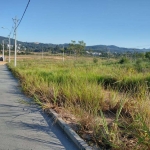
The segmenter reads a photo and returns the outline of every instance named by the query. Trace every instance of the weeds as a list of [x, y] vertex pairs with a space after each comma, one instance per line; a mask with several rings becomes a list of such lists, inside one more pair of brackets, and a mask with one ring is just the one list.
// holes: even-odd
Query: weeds
[[[30, 60], [30, 62], [26, 60], [20, 61], [15, 69], [11, 63], [9, 67], [12, 71], [20, 80], [22, 86], [22, 90], [27, 94], [33, 97], [36, 102], [45, 109], [52, 108], [58, 108], [62, 107], [72, 113], [78, 118], [76, 123], [79, 127], [78, 132], [81, 136], [85, 138], [87, 142], [91, 144], [91, 141], [98, 146], [108, 149], [150, 149], [150, 133], [149, 129], [150, 119], [150, 109], [149, 105], [150, 95], [149, 89], [150, 79], [149, 67], [148, 63], [142, 64], [144, 62], [137, 62], [133, 64], [126, 63], [126, 60], [122, 60], [121, 64], [116, 63], [118, 60], [109, 60], [109, 64], [104, 60], [99, 60], [94, 66], [92, 60], [79, 59], [76, 61], [67, 60], [63, 63], [58, 60]], [[88, 133], [88, 137], [84, 135]]]

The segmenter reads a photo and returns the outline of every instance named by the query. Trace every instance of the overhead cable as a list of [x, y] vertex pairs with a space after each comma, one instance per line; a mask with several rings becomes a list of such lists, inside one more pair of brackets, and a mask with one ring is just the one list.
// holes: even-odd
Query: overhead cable
[[30, 2], [30, 0], [29, 0], [23, 14], [16, 28], [14, 29], [16, 30], [20, 24], [25, 14]]

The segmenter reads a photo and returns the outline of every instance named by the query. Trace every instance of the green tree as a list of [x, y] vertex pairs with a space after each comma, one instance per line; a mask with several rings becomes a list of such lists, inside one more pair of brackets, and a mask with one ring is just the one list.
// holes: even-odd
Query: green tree
[[5, 50], [9, 49], [7, 48], [7, 44], [4, 44], [4, 50]]
[[56, 45], [53, 50], [54, 55], [55, 54], [60, 52], [60, 48], [59, 45]]
[[77, 50], [78, 48], [78, 54], [81, 55], [85, 52], [85, 49], [86, 43], [83, 42], [85, 41], [78, 41], [77, 48], [78, 46]]
[[1, 44], [0, 45], [0, 50], [4, 49], [3, 48]]
[[146, 52], [145, 55], [146, 58], [150, 60], [150, 52]]
[[15, 51], [15, 46], [14, 44], [12, 50]]
[[83, 54], [85, 51], [84, 52], [86, 44], [86, 43], [83, 42], [85, 41], [78, 41], [78, 43], [75, 42], [77, 41], [72, 40], [70, 44], [69, 43], [68, 51], [69, 49], [70, 53], [73, 52], [75, 54], [77, 55], [75, 56]]
[[120, 64], [124, 64], [129, 62], [129, 59], [126, 57], [122, 57], [119, 61]]
[[74, 52], [75, 54], [76, 45], [76, 41], [72, 40], [71, 39], [71, 43], [69, 45], [68, 50], [71, 56], [71, 52], [72, 54]]
[[137, 58], [145, 59], [143, 58], [145, 58], [145, 54], [143, 53], [137, 53]]

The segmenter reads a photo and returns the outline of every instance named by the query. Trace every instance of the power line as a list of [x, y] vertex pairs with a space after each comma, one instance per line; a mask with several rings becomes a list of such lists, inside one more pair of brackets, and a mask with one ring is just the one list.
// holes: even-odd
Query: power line
[[13, 31], [13, 25], [12, 28], [10, 31], [10, 32], [8, 36], [12, 36], [11, 35]]
[[[13, 40], [14, 38], [14, 33], [16, 32], [13, 32], [12, 37]], [[12, 27], [12, 31], [14, 28], [15, 27]]]
[[14, 29], [16, 30], [20, 24], [25, 14], [30, 2], [30, 0], [29, 0], [23, 14], [16, 28]]

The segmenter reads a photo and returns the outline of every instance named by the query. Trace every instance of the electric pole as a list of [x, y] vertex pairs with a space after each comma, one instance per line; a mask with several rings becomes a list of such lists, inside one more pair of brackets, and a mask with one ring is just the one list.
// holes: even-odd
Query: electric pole
[[4, 39], [3, 42], [3, 62], [5, 60], [4, 55]]
[[11, 54], [10, 50], [10, 46], [11, 42], [10, 43], [10, 38], [11, 32], [9, 35], [9, 64], [10, 62], [10, 52]]
[[15, 25], [14, 29], [15, 43], [15, 52], [14, 65], [16, 68], [16, 61], [17, 47], [17, 39], [16, 41], [17, 35], [17, 24], [19, 20], [18, 21], [16, 16], [15, 19], [13, 19]]
[[43, 46], [42, 44], [41, 51], [41, 57], [43, 60]]
[[64, 61], [64, 45], [63, 47], [63, 63]]
[[135, 63], [136, 61], [136, 54], [135, 50], [137, 49], [133, 49], [134, 53], [133, 54], [133, 59]]
[[9, 39], [9, 64], [10, 62], [10, 55], [11, 51], [10, 53], [10, 47], [11, 43], [10, 38], [11, 32], [8, 28], [2, 27], [4, 29], [8, 29], [6, 30], [10, 31], [10, 34], [8, 35]]

